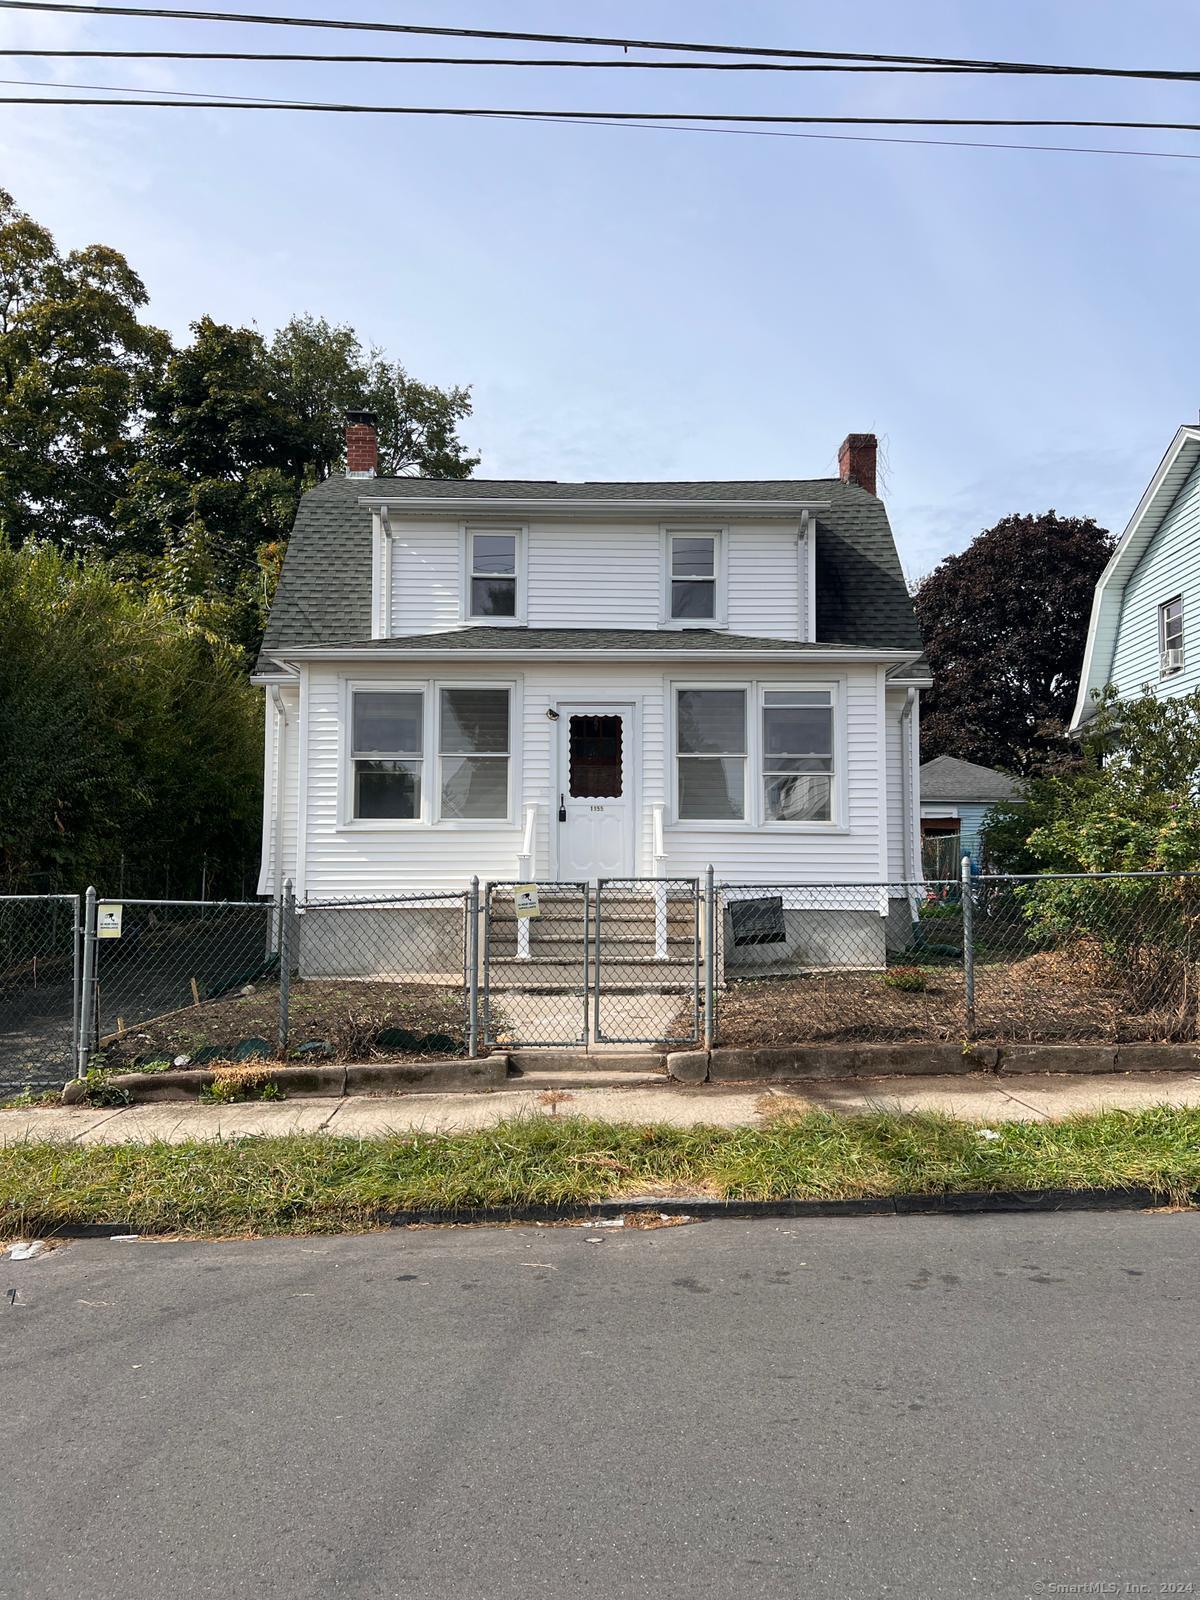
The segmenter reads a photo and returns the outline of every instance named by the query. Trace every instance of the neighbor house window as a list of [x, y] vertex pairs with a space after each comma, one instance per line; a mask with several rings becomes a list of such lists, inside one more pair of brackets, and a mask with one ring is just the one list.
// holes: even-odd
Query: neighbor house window
[[834, 718], [832, 693], [827, 690], [764, 690], [762, 696], [762, 773], [765, 821], [803, 822], [832, 820], [832, 795], [834, 776]]
[[469, 601], [471, 618], [515, 618], [517, 614], [517, 553], [518, 535], [514, 532], [494, 532], [472, 531], [468, 538], [469, 562]]
[[1183, 665], [1183, 602], [1181, 597], [1176, 597], [1159, 606], [1160, 676], [1169, 676], [1181, 670]]
[[365, 820], [418, 820], [421, 814], [424, 697], [422, 691], [355, 690], [352, 697], [353, 818]]
[[744, 689], [679, 689], [676, 695], [676, 741], [678, 816], [680, 820], [740, 820], [745, 816], [746, 720], [746, 697]]
[[680, 621], [715, 621], [717, 617], [717, 536], [710, 534], [677, 532], [669, 535], [669, 567], [670, 619]]
[[506, 819], [509, 813], [510, 697], [508, 688], [441, 688], [440, 692], [439, 721], [439, 769], [440, 816], [444, 820]]

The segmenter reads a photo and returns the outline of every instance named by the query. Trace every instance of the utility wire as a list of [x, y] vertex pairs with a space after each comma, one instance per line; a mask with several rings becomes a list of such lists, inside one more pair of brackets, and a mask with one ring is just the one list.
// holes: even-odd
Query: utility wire
[[[419, 65], [603, 69], [681, 71], [885, 74], [991, 76], [996, 74], [992, 68], [967, 66], [892, 65], [867, 63], [676, 61], [530, 57], [432, 56], [368, 54], [167, 50], [125, 50], [16, 48], [0, 50], [0, 57], [80, 59], [214, 61], [293, 63]], [[1179, 72], [1167, 75], [1182, 81], [1200, 81], [1200, 73]]]
[[1006, 73], [1060, 74], [1108, 77], [1149, 77], [1170, 79], [1181, 75], [1173, 71], [1030, 63], [983, 59], [917, 56], [849, 51], [828, 51], [615, 37], [497, 30], [366, 21], [97, 4], [64, 3], [60, 0], [0, 0], [0, 9], [165, 20], [183, 20], [394, 33], [411, 35], [660, 50], [693, 54], [748, 55], [773, 58], [842, 61], [980, 69]]
[[[322, 113], [419, 117], [514, 119], [549, 122], [658, 124], [691, 123], [817, 125], [824, 126], [1078, 128], [1200, 132], [1200, 123], [1128, 120], [1048, 118], [903, 117], [793, 114], [561, 110], [521, 108], [416, 106], [308, 101], [261, 97], [210, 98], [203, 92], [169, 90], [154, 98], [101, 99], [57, 96], [0, 96], [0, 104], [34, 105], [190, 108], [202, 104], [214, 109], [309, 111]], [[142, 96], [146, 91], [129, 90], [119, 86], [104, 86], [114, 94]], [[189, 93], [189, 98], [171, 99], [162, 96]], [[38, 86], [60, 87], [52, 81]], [[30, 80], [5, 80], [10, 83], [26, 83]]]

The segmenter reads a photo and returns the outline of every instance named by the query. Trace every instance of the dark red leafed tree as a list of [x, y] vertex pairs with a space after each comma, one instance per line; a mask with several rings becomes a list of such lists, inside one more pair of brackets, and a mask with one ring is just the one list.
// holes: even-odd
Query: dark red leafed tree
[[1095, 583], [1114, 547], [1110, 534], [1089, 518], [1062, 517], [1052, 510], [1038, 515], [1009, 515], [979, 534], [962, 553], [945, 558], [919, 585], [914, 598], [935, 686], [921, 698], [921, 760], [945, 754], [1022, 774], [1053, 768], [1069, 754], [1067, 730], [1077, 691]]

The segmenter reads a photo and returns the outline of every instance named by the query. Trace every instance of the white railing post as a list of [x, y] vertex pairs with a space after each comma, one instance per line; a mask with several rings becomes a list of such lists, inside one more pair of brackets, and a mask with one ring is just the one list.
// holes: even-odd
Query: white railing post
[[[524, 883], [533, 882], [536, 838], [537, 805], [530, 805], [526, 807], [522, 846], [517, 868], [519, 881]], [[530, 918], [517, 918], [516, 945], [517, 959], [526, 960], [530, 959]]]
[[666, 879], [667, 869], [664, 836], [664, 808], [657, 804], [652, 810], [653, 834], [653, 875], [656, 880], [654, 890], [655, 960], [664, 961], [668, 958], [668, 899]]

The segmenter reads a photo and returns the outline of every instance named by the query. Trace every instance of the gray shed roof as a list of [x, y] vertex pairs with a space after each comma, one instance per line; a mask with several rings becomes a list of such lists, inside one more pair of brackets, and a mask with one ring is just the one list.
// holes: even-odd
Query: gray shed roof
[[993, 802], [1019, 799], [1024, 791], [1020, 780], [992, 768], [943, 754], [920, 766], [920, 797], [923, 802]]
[[827, 507], [816, 512], [817, 636], [822, 643], [867, 648], [920, 650], [921, 640], [882, 500], [838, 479], [686, 482], [558, 482], [547, 480], [350, 479], [334, 476], [301, 499], [264, 641], [263, 656], [286, 654], [288, 648], [363, 641], [370, 632], [371, 550], [372, 518], [363, 498], [463, 501], [687, 501], [699, 504], [745, 501], [818, 502]]

